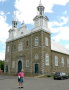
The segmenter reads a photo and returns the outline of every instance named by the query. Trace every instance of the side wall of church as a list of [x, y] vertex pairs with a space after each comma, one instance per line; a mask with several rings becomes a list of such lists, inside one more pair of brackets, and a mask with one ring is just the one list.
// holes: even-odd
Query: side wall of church
[[[69, 55], [64, 54], [59, 52], [53, 51], [51, 53], [52, 64], [51, 67], [52, 73], [55, 72], [64, 72], [69, 73], [69, 66], [67, 62], [67, 59], [69, 59]], [[58, 58], [58, 65], [56, 67], [55, 62], [55, 56], [59, 57]], [[64, 63], [62, 63], [61, 59], [62, 61], [62, 56], [64, 59]]]

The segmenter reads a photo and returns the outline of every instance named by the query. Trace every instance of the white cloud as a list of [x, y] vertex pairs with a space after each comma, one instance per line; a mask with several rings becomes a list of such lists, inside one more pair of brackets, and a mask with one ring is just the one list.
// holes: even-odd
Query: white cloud
[[69, 0], [51, 0], [53, 1], [48, 0], [46, 1], [52, 4], [54, 4], [65, 5], [68, 1], [69, 3]]
[[[67, 26], [63, 26], [66, 25], [68, 23], [69, 19], [68, 17], [62, 16], [57, 18], [61, 21], [58, 22], [58, 21], [49, 22], [49, 25], [51, 33], [55, 34], [56, 32], [56, 35], [52, 36], [52, 40], [53, 39], [57, 41], [65, 40], [69, 40], [69, 27]], [[53, 27], [53, 26], [59, 26], [54, 28]]]
[[32, 0], [16, 0], [15, 6], [17, 10], [16, 13], [16, 17], [17, 15], [18, 20], [22, 22], [23, 20], [27, 23], [30, 23], [34, 20], [31, 20], [35, 17], [37, 10], [36, 12], [37, 3], [39, 3], [39, 1], [35, 0], [36, 1]]
[[59, 33], [55, 36], [51, 38], [57, 41], [64, 40], [69, 40], [69, 27], [59, 27], [58, 29]]
[[67, 15], [67, 11], [66, 10], [62, 13], [66, 15]]
[[2, 11], [0, 11], [0, 15], [3, 15], [3, 17], [5, 13]]
[[[60, 22], [57, 21], [49, 22], [49, 25], [51, 33], [55, 34], [56, 32], [56, 35], [52, 36], [52, 40], [53, 39], [59, 42], [59, 41], [64, 40], [69, 40], [69, 27], [67, 26], [63, 26], [66, 25], [67, 25], [67, 24], [69, 20], [69, 18], [64, 16], [60, 16], [62, 17], [58, 17], [59, 21]], [[55, 27], [53, 27], [54, 25]], [[57, 26], [58, 27], [56, 27], [56, 26]]]
[[67, 47], [65, 48], [69, 49], [69, 44], [68, 44], [64, 46]]
[[8, 37], [8, 31], [10, 27], [9, 26], [6, 22], [6, 17], [4, 12], [0, 12], [0, 41], [5, 42]]
[[5, 52], [0, 52], [0, 60], [5, 60]]
[[[37, 13], [36, 8], [38, 5], [40, 0], [16, 0], [15, 5], [16, 10], [17, 8], [16, 14], [18, 15], [16, 15], [18, 20], [22, 22], [23, 20], [27, 23], [30, 23], [34, 21], [32, 20], [36, 15]], [[52, 12], [52, 8], [55, 4], [66, 5], [67, 2], [69, 2], [69, 0], [51, 0], [53, 1], [49, 0], [42, 0], [42, 3], [45, 7], [45, 12]]]
[[[5, 13], [2, 11], [0, 13], [0, 43], [6, 44], [5, 43], [5, 42], [8, 37], [8, 31], [10, 27], [8, 23], [7, 25]], [[2, 50], [1, 46], [0, 49], [1, 50], [0, 53], [0, 59], [3, 60], [5, 59], [5, 50]], [[5, 46], [4, 45], [4, 47], [5, 47]]]
[[12, 13], [9, 12], [6, 13], [7, 15]]
[[[68, 32], [69, 27], [64, 27], [65, 24], [66, 26], [69, 20], [69, 18], [64, 16], [60, 16], [62, 17], [58, 17], [59, 21], [60, 22], [56, 21], [49, 22], [49, 26], [51, 33], [58, 33], [59, 36], [61, 30], [61, 32], [65, 31], [66, 33], [66, 29]], [[56, 37], [58, 36], [54, 36], [54, 38]], [[54, 28], [54, 26], [55, 26], [55, 27]], [[56, 28], [56, 26], [57, 26], [57, 27]], [[58, 39], [59, 41], [59, 38]]]
[[60, 25], [61, 25], [61, 26], [65, 24], [67, 24], [67, 23], [69, 20], [69, 18], [64, 16], [63, 16], [59, 19], [63, 20], [63, 23], [62, 20]]
[[[69, 19], [68, 17], [62, 16], [57, 18], [59, 19], [59, 23], [58, 21], [49, 22], [49, 27], [52, 28], [54, 26], [62, 27], [64, 25], [68, 23]], [[56, 29], [56, 31], [57, 31], [57, 30]]]

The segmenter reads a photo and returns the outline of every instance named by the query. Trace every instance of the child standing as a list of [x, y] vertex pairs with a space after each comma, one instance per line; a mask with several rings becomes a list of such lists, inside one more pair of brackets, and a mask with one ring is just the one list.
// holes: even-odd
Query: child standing
[[24, 77], [24, 73], [22, 69], [21, 72], [18, 73], [18, 76], [19, 88], [23, 88]]

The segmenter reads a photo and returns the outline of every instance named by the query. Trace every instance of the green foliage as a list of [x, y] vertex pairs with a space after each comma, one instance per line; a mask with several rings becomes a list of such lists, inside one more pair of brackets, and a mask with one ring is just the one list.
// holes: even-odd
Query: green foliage
[[47, 75], [47, 77], [52, 77], [52, 75]]
[[5, 71], [4, 70], [4, 61], [0, 60], [0, 66], [1, 70]]

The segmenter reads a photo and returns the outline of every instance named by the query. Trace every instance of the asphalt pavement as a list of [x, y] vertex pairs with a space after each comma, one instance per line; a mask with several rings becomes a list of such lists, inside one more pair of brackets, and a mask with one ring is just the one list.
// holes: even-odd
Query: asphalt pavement
[[25, 77], [24, 82], [24, 88], [20, 89], [18, 87], [18, 85], [17, 76], [0, 76], [0, 90], [65, 90], [69, 90], [69, 79], [63, 80], [53, 80], [53, 78], [44, 78], [30, 77]]

